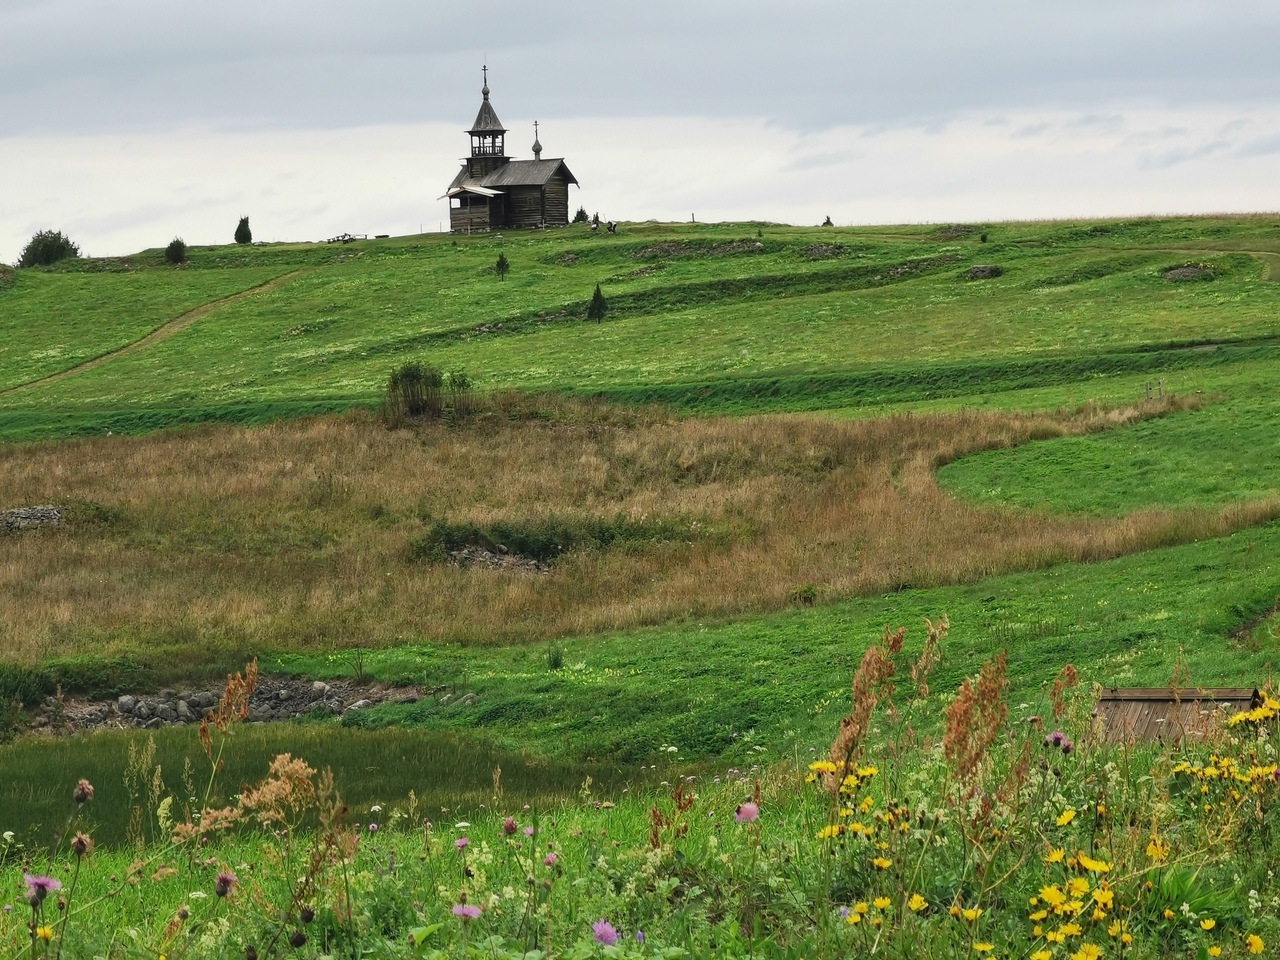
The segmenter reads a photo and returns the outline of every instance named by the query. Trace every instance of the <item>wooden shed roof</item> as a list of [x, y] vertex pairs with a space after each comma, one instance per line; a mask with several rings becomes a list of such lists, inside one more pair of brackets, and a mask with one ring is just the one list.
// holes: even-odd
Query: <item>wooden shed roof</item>
[[1094, 716], [1105, 739], [1111, 742], [1145, 741], [1160, 740], [1170, 742], [1204, 738], [1220, 727], [1219, 716], [1250, 709], [1262, 701], [1259, 691], [1255, 688], [1112, 688], [1103, 690]]
[[568, 183], [579, 184], [576, 179], [562, 159], [516, 160], [509, 161], [484, 177], [479, 179], [469, 177], [466, 166], [461, 168], [447, 189], [445, 196], [452, 197], [464, 193], [473, 193], [488, 197], [496, 196], [502, 189], [517, 186], [544, 186], [562, 169]]

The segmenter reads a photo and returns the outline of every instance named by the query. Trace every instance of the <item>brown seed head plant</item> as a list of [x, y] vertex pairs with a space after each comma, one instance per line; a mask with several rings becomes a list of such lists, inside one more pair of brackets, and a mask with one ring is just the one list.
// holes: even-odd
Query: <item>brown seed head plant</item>
[[1052, 713], [1056, 721], [1061, 719], [1067, 710], [1066, 691], [1079, 685], [1078, 673], [1074, 665], [1068, 664], [1062, 669], [1052, 685], [1051, 692]]
[[947, 710], [943, 745], [945, 758], [951, 769], [951, 776], [960, 788], [961, 798], [967, 799], [977, 792], [984, 776], [992, 765], [991, 749], [1007, 725], [1008, 711], [1004, 696], [1008, 686], [1006, 651], [984, 664], [975, 685], [969, 678], [965, 679], [955, 700]]
[[897, 714], [890, 699], [895, 689], [892, 679], [895, 673], [895, 658], [901, 651], [906, 635], [906, 627], [894, 631], [886, 626], [881, 640], [867, 650], [852, 680], [852, 709], [841, 721], [839, 730], [830, 750], [830, 758], [837, 770], [824, 776], [824, 786], [833, 794], [838, 793], [846, 768], [855, 763], [870, 728], [871, 719], [878, 702], [885, 701], [891, 713]]

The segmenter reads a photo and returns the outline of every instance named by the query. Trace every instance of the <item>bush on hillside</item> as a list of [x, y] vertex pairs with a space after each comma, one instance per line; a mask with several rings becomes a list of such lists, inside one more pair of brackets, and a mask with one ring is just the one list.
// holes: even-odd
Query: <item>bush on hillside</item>
[[584, 206], [580, 206], [573, 217], [573, 223], [585, 223], [589, 221], [589, 216]]
[[252, 243], [252, 235], [249, 224], [249, 218], [243, 215], [240, 219], [234, 235], [235, 243], [244, 245]]
[[412, 361], [392, 370], [388, 381], [384, 406], [385, 419], [393, 425], [403, 422], [403, 418], [422, 416], [439, 417], [443, 411], [443, 395], [444, 377], [438, 369], [430, 365]]
[[165, 252], [165, 258], [168, 263], [175, 264], [180, 264], [186, 262], [187, 258], [187, 247], [185, 243], [181, 238], [175, 237], [167, 246]]
[[598, 323], [602, 321], [607, 311], [607, 304], [604, 298], [599, 284], [597, 284], [592, 298], [588, 308], [587, 319]]
[[36, 233], [21, 252], [17, 266], [24, 268], [49, 265], [68, 258], [77, 258], [81, 256], [81, 250], [75, 243], [59, 231], [45, 230]]

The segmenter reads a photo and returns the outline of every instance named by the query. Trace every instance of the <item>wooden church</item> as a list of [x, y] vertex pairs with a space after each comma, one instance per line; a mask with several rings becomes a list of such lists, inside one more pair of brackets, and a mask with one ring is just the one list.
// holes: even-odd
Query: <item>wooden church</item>
[[578, 183], [562, 158], [542, 159], [536, 124], [532, 160], [512, 160], [505, 151], [506, 133], [490, 101], [485, 67], [481, 106], [469, 133], [472, 151], [445, 194], [449, 201], [451, 231], [464, 233], [481, 232], [499, 228], [535, 228], [567, 225], [569, 221], [568, 185]]

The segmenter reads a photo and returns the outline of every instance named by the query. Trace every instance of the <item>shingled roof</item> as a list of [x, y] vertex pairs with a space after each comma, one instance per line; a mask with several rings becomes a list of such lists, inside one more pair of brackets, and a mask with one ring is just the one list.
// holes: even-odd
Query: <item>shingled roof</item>
[[488, 89], [487, 84], [483, 89], [483, 100], [474, 123], [468, 132], [472, 135], [483, 135], [501, 134], [508, 132], [497, 116], [488, 96]]
[[465, 167], [460, 170], [444, 195], [451, 197], [463, 192], [473, 192], [485, 196], [493, 196], [503, 188], [519, 186], [545, 186], [562, 168], [567, 182], [577, 184], [578, 182], [562, 159], [512, 160], [480, 179], [469, 178]]

